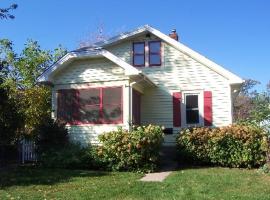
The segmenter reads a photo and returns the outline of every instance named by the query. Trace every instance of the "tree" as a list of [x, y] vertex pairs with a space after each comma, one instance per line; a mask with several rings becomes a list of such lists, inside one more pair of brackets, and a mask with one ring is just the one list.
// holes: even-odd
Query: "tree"
[[57, 47], [54, 51], [43, 50], [37, 42], [32, 40], [28, 40], [24, 48], [20, 54], [16, 54], [13, 49], [13, 43], [6, 39], [2, 39], [0, 42], [0, 62], [1, 68], [0, 75], [0, 86], [3, 90], [2, 94], [3, 96], [0, 102], [0, 111], [1, 123], [6, 126], [1, 129], [0, 131], [8, 129], [6, 127], [14, 127], [15, 129], [9, 131], [5, 131], [5, 137], [11, 139], [8, 141], [14, 140], [22, 135], [31, 135], [34, 128], [38, 126], [42, 121], [47, 120], [50, 116], [51, 109], [50, 107], [51, 97], [50, 88], [45, 86], [37, 86], [36, 81], [37, 77], [49, 66], [66, 53], [66, 49], [61, 46]]
[[252, 96], [256, 96], [257, 92], [253, 89], [256, 85], [260, 84], [258, 81], [250, 79], [247, 79], [242, 85], [240, 89], [239, 95], [236, 98], [233, 103], [234, 109], [234, 120], [237, 121], [241, 121], [250, 118], [251, 112], [253, 110], [254, 104], [253, 106]]
[[36, 80], [41, 73], [49, 66], [51, 65], [61, 57], [68, 51], [60, 45], [53, 51], [46, 50], [42, 50], [40, 46], [37, 41], [31, 40], [27, 40], [25, 47], [22, 52], [19, 56], [15, 55], [9, 63], [9, 67], [8, 71], [9, 71], [8, 77], [15, 81], [18, 88], [23, 89], [30, 88], [36, 85]]
[[246, 79], [244, 83], [242, 85], [240, 91], [240, 95], [249, 96], [251, 96], [257, 93], [257, 92], [258, 91], [254, 90], [254, 87], [262, 83], [258, 82], [260, 81], [250, 79]]
[[0, 8], [0, 19], [14, 19], [15, 17], [14, 15], [10, 14], [10, 11], [17, 9], [18, 5], [17, 4], [13, 4], [11, 5], [7, 8]]
[[[8, 76], [9, 74], [9, 67], [10, 63], [14, 60], [15, 54], [13, 51], [13, 43], [6, 39], [0, 39], [0, 79], [2, 80]], [[1, 85], [1, 81], [0, 83]]]
[[265, 92], [262, 92], [258, 94], [252, 99], [253, 104], [253, 108], [251, 111], [251, 117], [250, 117], [254, 122], [259, 124], [261, 123], [270, 122], [270, 98], [269, 93]]
[[11, 90], [9, 87], [1, 87], [0, 85], [0, 146], [3, 145], [7, 145], [11, 144], [15, 142], [20, 130], [22, 126], [22, 115], [18, 112], [17, 112], [19, 108], [17, 102], [16, 104], [16, 99], [12, 98], [10, 94]]
[[262, 125], [264, 123], [268, 121], [269, 123], [270, 119], [270, 84], [267, 85], [266, 91], [258, 93], [254, 88], [260, 82], [253, 80], [249, 79], [245, 81], [240, 90], [240, 92], [237, 98], [235, 99], [234, 104], [234, 117], [235, 121], [245, 121], [254, 123], [258, 125]]

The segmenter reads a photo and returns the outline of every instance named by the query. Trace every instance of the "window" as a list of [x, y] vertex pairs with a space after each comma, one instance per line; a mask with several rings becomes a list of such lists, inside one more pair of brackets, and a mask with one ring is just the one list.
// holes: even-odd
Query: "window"
[[116, 123], [122, 123], [122, 87], [109, 87], [107, 88], [92, 88], [76, 90], [65, 90], [65, 94], [62, 91], [58, 97], [58, 118], [63, 120], [71, 124], [100, 124], [107, 123], [105, 124]]
[[149, 47], [149, 66], [160, 66], [161, 64], [161, 42], [159, 41], [152, 41], [148, 43]]
[[145, 66], [145, 43], [143, 42], [136, 42], [138, 43], [133, 43], [133, 65], [138, 67], [143, 66]]
[[58, 120], [65, 122], [71, 122], [75, 120], [77, 116], [75, 115], [77, 114], [75, 110], [76, 105], [77, 101], [76, 100], [76, 96], [77, 94], [75, 90], [59, 90], [57, 96], [58, 94], [58, 101], [57, 116]]
[[103, 88], [102, 93], [102, 97], [103, 103], [102, 101], [101, 109], [103, 121], [105, 123], [115, 122], [119, 122], [122, 121], [122, 92], [121, 88]]
[[79, 98], [78, 102], [79, 102], [78, 108], [79, 114], [79, 121], [82, 123], [96, 123], [99, 121], [100, 117], [100, 93], [99, 89], [95, 89], [90, 88], [92, 89], [83, 89], [79, 90]]
[[187, 94], [185, 95], [186, 113], [186, 124], [198, 124], [199, 122], [199, 95], [197, 94]]

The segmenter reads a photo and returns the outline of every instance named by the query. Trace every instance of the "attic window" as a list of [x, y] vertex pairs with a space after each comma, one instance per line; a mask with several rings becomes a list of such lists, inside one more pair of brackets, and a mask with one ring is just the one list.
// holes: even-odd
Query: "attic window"
[[149, 47], [149, 66], [160, 66], [161, 64], [161, 42], [159, 41], [152, 41], [148, 43]]
[[133, 43], [133, 65], [138, 67], [145, 66], [145, 43], [143, 42], [135, 42], [137, 43]]

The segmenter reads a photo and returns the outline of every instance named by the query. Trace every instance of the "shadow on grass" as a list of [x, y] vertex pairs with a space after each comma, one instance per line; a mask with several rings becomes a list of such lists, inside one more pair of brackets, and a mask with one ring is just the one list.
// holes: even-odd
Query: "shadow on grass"
[[3, 189], [9, 187], [16, 186], [20, 186], [43, 185], [53, 185], [59, 183], [69, 182], [70, 180], [74, 178], [87, 177], [91, 178], [92, 177], [98, 177], [107, 175], [108, 173], [100, 171], [73, 170], [57, 169], [50, 169], [34, 167], [19, 167], [17, 168], [8, 170], [4, 170], [0, 171], [0, 189]]
[[197, 169], [202, 169], [215, 167], [215, 166], [208, 163], [206, 164], [190, 159], [185, 155], [180, 155], [182, 154], [178, 151], [176, 146], [163, 146], [160, 153], [160, 161], [158, 169], [155, 171], [160, 172], [176, 171], [180, 170]]

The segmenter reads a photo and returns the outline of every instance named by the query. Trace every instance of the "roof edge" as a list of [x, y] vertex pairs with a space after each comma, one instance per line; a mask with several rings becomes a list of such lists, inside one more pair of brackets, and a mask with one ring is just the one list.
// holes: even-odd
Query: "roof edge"
[[99, 49], [80, 51], [73, 51], [66, 54], [42, 73], [37, 79], [37, 82], [42, 82], [51, 81], [50, 76], [57, 70], [58, 70], [66, 64], [70, 62], [75, 59], [81, 58], [85, 58], [104, 57], [113, 62], [125, 70], [125, 75], [129, 76], [130, 75], [136, 75], [143, 74], [142, 72], [137, 69], [116, 56], [110, 52], [104, 49], [100, 48], [97, 48]]

